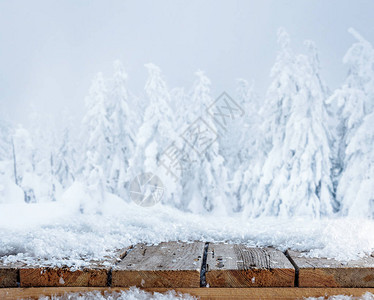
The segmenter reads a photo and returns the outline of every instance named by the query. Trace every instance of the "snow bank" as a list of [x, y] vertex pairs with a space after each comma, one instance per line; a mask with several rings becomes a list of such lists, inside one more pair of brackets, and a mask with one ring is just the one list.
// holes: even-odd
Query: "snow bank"
[[[217, 242], [222, 241], [237, 243], [245, 243], [252, 246], [273, 246], [281, 250], [290, 249], [307, 251], [309, 256], [335, 258], [342, 261], [358, 258], [370, 253], [374, 250], [374, 221], [343, 218], [314, 220], [301, 218], [283, 219], [274, 217], [251, 219], [247, 219], [238, 214], [224, 217], [213, 214], [198, 215], [184, 212], [160, 203], [152, 207], [145, 208], [132, 203], [128, 203], [112, 195], [100, 206], [100, 210], [81, 213], [78, 205], [69, 205], [67, 200], [48, 203], [19, 204], [0, 204], [0, 255], [5, 262], [21, 261], [31, 263], [40, 263], [53, 266], [67, 265], [73, 267], [85, 266], [89, 260], [99, 260], [106, 256], [114, 257], [114, 251], [140, 242], [156, 244], [165, 241], [191, 241], [196, 240]], [[81, 197], [85, 194], [76, 187], [77, 197]]]

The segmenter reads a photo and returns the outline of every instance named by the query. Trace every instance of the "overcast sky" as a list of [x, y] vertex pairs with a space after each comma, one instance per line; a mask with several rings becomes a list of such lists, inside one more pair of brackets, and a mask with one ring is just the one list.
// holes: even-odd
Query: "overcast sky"
[[84, 99], [94, 74], [101, 70], [106, 77], [111, 75], [113, 61], [117, 59], [122, 61], [129, 75], [129, 89], [136, 93], [142, 91], [147, 76], [143, 63], [152, 62], [160, 66], [170, 87], [181, 86], [190, 87], [194, 79], [194, 72], [201, 68], [212, 79], [214, 97], [225, 90], [232, 94], [236, 78], [254, 79], [259, 95], [264, 94], [269, 81], [269, 71], [274, 62], [277, 50], [276, 39], [277, 27], [284, 26], [291, 36], [295, 51], [303, 51], [303, 40], [310, 39], [315, 41], [319, 49], [324, 78], [331, 89], [337, 87], [345, 77], [346, 69], [342, 64], [342, 57], [354, 40], [346, 30], [351, 26], [374, 44], [374, 1], [340, 1], [336, 0], [296, 1], [275, 0], [241, 1], [194, 0], [176, 1], [96, 1], [58, 0], [34, 1], [0, 0], [0, 112], [16, 123], [24, 123], [32, 105], [39, 111], [56, 115], [66, 105], [79, 116], [83, 113]]

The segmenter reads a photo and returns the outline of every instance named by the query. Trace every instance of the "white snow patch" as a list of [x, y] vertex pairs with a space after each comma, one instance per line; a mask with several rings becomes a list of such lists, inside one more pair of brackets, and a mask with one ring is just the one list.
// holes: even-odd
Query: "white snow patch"
[[[356, 297], [345, 295], [337, 295], [331, 296], [326, 300], [374, 300], [374, 296], [372, 293], [368, 292], [365, 293], [365, 294], [360, 297]], [[316, 298], [314, 297], [310, 297], [308, 298], [303, 298], [306, 300], [324, 300], [327, 298], [325, 297], [320, 297]]]
[[240, 214], [217, 218], [215, 214], [199, 215], [183, 212], [177, 209], [160, 204], [147, 208], [138, 206], [132, 202], [128, 203], [112, 195], [103, 202], [98, 213], [80, 213], [78, 207], [63, 201], [29, 204], [0, 204], [0, 261], [11, 262], [19, 261], [27, 263], [61, 266], [65, 265], [75, 268], [87, 266], [89, 260], [100, 261], [104, 256], [115, 257], [115, 250], [138, 243], [148, 243], [155, 244], [165, 241], [191, 241], [196, 240], [216, 242], [244, 243], [251, 246], [273, 246], [283, 251], [289, 248], [294, 250], [307, 251], [306, 256], [334, 258], [343, 261], [355, 259], [372, 253], [374, 249], [374, 220], [350, 219], [346, 218], [317, 220], [301, 218], [284, 219], [273, 217], [252, 219], [242, 218]]
[[55, 296], [49, 297], [43, 296], [38, 299], [43, 300], [69, 300], [88, 300], [93, 299], [102, 300], [106, 299], [115, 300], [146, 300], [150, 299], [159, 300], [167, 300], [178, 299], [191, 300], [196, 298], [188, 294], [184, 294], [177, 292], [173, 291], [169, 291], [165, 293], [160, 293], [156, 292], [154, 293], [146, 292], [140, 289], [133, 287], [126, 291], [116, 292], [109, 292], [105, 291], [104, 293], [97, 291], [81, 293], [66, 293], [61, 296]]

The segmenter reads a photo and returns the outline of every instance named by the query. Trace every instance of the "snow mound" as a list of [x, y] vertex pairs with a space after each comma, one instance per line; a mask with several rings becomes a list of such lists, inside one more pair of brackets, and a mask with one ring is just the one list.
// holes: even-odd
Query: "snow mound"
[[153, 293], [146, 292], [132, 286], [128, 291], [114, 292], [107, 292], [101, 293], [97, 291], [92, 292], [80, 293], [67, 293], [62, 296], [58, 296], [46, 297], [45, 296], [38, 298], [41, 300], [78, 300], [94, 299], [101, 300], [107, 299], [114, 300], [146, 300], [151, 299], [158, 300], [162, 300], [183, 299], [187, 300], [198, 299], [187, 294], [178, 293], [174, 291], [169, 291], [164, 294], [156, 292], [152, 294]]
[[5, 204], [0, 205], [0, 262], [21, 262], [54, 266], [69, 266], [75, 268], [87, 266], [89, 260], [100, 260], [106, 257], [115, 257], [117, 250], [138, 243], [156, 244], [169, 241], [200, 241], [241, 243], [259, 247], [272, 246], [283, 251], [287, 249], [306, 251], [308, 256], [334, 258], [344, 262], [370, 254], [374, 251], [374, 220], [366, 220], [342, 218], [336, 219], [320, 219], [265, 217], [254, 219], [249, 219], [239, 214], [224, 217], [213, 214], [199, 215], [185, 212], [159, 203], [152, 207], [141, 207], [132, 202], [128, 203], [112, 195], [101, 205], [100, 211], [83, 213], [75, 206], [70, 206], [63, 201], [17, 205]]

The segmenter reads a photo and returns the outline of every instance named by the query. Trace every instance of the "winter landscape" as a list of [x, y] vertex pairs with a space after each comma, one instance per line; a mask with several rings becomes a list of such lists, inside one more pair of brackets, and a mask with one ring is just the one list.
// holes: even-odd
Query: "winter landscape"
[[[163, 65], [145, 61], [137, 67], [145, 74], [140, 88], [131, 88], [131, 78], [138, 70], [127, 70], [127, 57], [106, 62], [105, 71], [95, 70], [90, 84], [82, 85], [82, 113], [76, 112], [73, 104], [67, 105], [56, 114], [49, 114], [40, 106], [28, 102], [25, 112], [15, 121], [9, 108], [16, 109], [6, 93], [0, 101], [0, 260], [4, 263], [22, 262], [53, 266], [84, 267], [88, 262], [114, 256], [117, 250], [138, 243], [156, 244], [167, 241], [218, 241], [305, 251], [307, 256], [334, 258], [344, 263], [374, 253], [374, 39], [355, 27], [339, 28], [351, 45], [342, 50], [340, 82], [331, 88], [324, 77], [327, 72], [316, 43], [310, 40], [303, 42], [293, 41], [292, 28], [278, 27], [273, 31], [274, 49], [271, 66], [266, 72], [268, 78], [225, 78], [236, 86], [217, 86], [210, 77], [210, 70], [195, 69], [184, 84], [173, 86]], [[125, 298], [144, 299], [151, 297], [134, 288]], [[166, 299], [178, 297], [172, 293], [158, 296]], [[6, 47], [7, 37], [0, 40], [1, 47]], [[13, 9], [2, 3], [4, 13]], [[263, 89], [257, 87], [257, 82], [266, 82]], [[0, 78], [6, 81], [7, 73], [3, 72]], [[54, 102], [52, 93], [49, 101]]]

